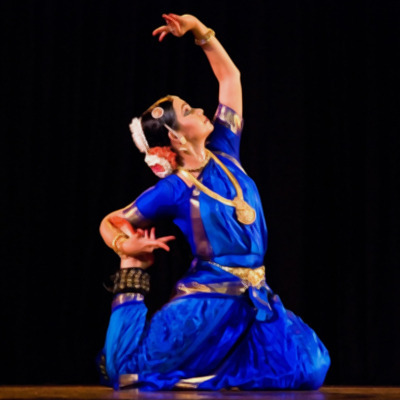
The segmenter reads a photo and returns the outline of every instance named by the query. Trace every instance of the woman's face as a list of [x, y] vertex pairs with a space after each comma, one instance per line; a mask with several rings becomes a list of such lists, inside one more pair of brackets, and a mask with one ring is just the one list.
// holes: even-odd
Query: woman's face
[[188, 141], [193, 143], [198, 142], [204, 142], [205, 140], [213, 130], [214, 126], [204, 114], [203, 110], [199, 108], [193, 108], [181, 98], [174, 96], [173, 106], [179, 126], [178, 132], [182, 134], [186, 139]]

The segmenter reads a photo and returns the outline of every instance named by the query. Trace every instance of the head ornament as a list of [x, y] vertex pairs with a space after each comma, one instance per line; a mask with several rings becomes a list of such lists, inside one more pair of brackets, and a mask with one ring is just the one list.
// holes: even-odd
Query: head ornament
[[[133, 118], [129, 126], [132, 136], [133, 141], [140, 152], [145, 153], [145, 162], [159, 178], [163, 178], [171, 174], [174, 170], [169, 160], [159, 155], [154, 153], [149, 154], [149, 150], [151, 150], [144, 134], [141, 122], [141, 118]], [[157, 119], [163, 117], [164, 111], [161, 107], [157, 107], [152, 110], [151, 114], [153, 118]]]
[[[174, 135], [180, 142], [183, 145], [187, 143], [186, 138], [182, 135], [180, 135], [173, 129], [168, 125], [165, 123], [164, 122], [164, 127]], [[164, 114], [164, 109], [161, 107], [157, 106], [152, 110], [151, 114], [154, 119], [158, 119], [162, 117]]]
[[151, 115], [154, 119], [158, 119], [162, 117], [164, 114], [164, 109], [161, 107], [157, 106], [151, 111]]
[[149, 146], [144, 134], [141, 123], [141, 119], [137, 118], [133, 118], [131, 124], [129, 125], [131, 133], [132, 133], [132, 138], [139, 151], [143, 153], [147, 153]]

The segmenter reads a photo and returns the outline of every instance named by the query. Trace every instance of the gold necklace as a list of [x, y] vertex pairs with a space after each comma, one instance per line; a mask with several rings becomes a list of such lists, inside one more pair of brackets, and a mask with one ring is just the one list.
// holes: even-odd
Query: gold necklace
[[196, 168], [190, 169], [184, 169], [185, 171], [190, 172], [200, 172], [205, 166], [208, 162], [210, 158], [210, 156], [209, 152], [206, 152], [206, 155], [204, 160], [200, 166]]
[[208, 188], [194, 177], [190, 172], [182, 167], [178, 170], [199, 189], [212, 198], [224, 204], [235, 208], [237, 218], [239, 222], [248, 225], [254, 223], [256, 216], [256, 212], [244, 199], [242, 190], [237, 180], [229, 170], [213, 153], [206, 149], [208, 158], [212, 158], [222, 169], [227, 175], [236, 190], [237, 196], [232, 200], [225, 198], [217, 193]]

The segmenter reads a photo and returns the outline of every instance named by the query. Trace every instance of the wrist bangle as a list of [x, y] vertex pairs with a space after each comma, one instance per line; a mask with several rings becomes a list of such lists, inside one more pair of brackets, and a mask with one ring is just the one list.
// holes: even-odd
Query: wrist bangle
[[127, 239], [128, 237], [127, 235], [121, 232], [122, 233], [117, 234], [114, 238], [112, 242], [112, 247], [116, 254], [117, 253], [119, 256], [121, 253], [120, 249], [118, 245], [119, 241], [123, 238]]
[[215, 31], [211, 29], [208, 29], [208, 30], [204, 36], [199, 38], [195, 38], [195, 44], [199, 46], [202, 46], [209, 42], [211, 38], [215, 36]]
[[113, 284], [111, 290], [113, 294], [126, 293], [137, 293], [145, 295], [149, 292], [150, 288], [150, 275], [145, 270], [138, 268], [132, 267], [134, 268], [127, 268], [121, 269], [115, 274], [111, 277]]

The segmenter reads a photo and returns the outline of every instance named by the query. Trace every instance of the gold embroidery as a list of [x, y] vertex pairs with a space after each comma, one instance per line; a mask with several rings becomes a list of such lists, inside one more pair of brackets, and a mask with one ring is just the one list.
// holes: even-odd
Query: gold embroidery
[[195, 281], [185, 284], [181, 283], [177, 285], [177, 292], [175, 297], [198, 293], [217, 293], [231, 295], [239, 295], [244, 293], [248, 288], [241, 282], [228, 282], [218, 283], [200, 284]]
[[129, 292], [127, 293], [121, 293], [117, 295], [114, 299], [112, 303], [112, 310], [113, 310], [118, 306], [130, 301], [142, 301], [144, 300], [144, 296], [142, 294], [138, 293]]
[[121, 388], [129, 386], [134, 384], [138, 382], [138, 375], [136, 374], [122, 374], [120, 375], [119, 376], [119, 387]]
[[175, 384], [174, 387], [180, 388], [195, 389], [199, 386], [199, 384], [211, 379], [215, 377], [217, 375], [208, 375], [210, 376], [197, 377], [182, 379]]
[[198, 293], [218, 293], [232, 295], [239, 295], [244, 293], [249, 287], [253, 287], [257, 289], [265, 285], [265, 267], [261, 266], [255, 269], [240, 267], [231, 267], [223, 266], [214, 262], [209, 261], [209, 264], [213, 265], [239, 278], [240, 282], [227, 282], [217, 283], [201, 284], [195, 281], [189, 282], [185, 284], [180, 282], [177, 286], [177, 292], [176, 297]]
[[126, 219], [134, 226], [138, 227], [142, 227], [146, 226], [150, 224], [150, 221], [146, 219], [135, 204], [136, 203], [133, 203], [127, 207], [123, 210], [123, 214]]
[[220, 104], [216, 112], [214, 119], [218, 119], [222, 124], [228, 128], [235, 134], [240, 134], [243, 126], [243, 120], [235, 111], [224, 105]]
[[265, 283], [265, 267], [263, 266], [254, 269], [239, 267], [232, 267], [218, 266], [222, 269], [236, 276], [247, 286], [251, 286], [259, 288]]

